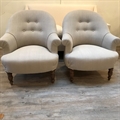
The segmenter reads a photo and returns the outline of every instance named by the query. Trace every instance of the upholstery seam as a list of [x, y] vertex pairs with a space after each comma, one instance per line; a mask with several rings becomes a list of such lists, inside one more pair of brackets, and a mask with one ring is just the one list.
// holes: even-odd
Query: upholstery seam
[[54, 33], [57, 34], [56, 32], [53, 32], [49, 34], [47, 38], [47, 41], [46, 46], [47, 48], [48, 39], [50, 35]]
[[54, 33], [58, 34], [55, 32], [53, 32], [49, 34], [47, 38], [48, 41], [49, 36]]
[[16, 42], [17, 46], [18, 49], [18, 45], [16, 37], [11, 33], [7, 32], [5, 32], [13, 36]]
[[53, 51], [51, 47], [49, 50], [48, 44], [48, 40], [50, 35], [54, 33], [57, 34], [56, 32], [52, 32], [48, 34], [47, 39], [46, 48], [53, 53], [55, 52], [53, 52], [54, 50]]
[[[48, 45], [48, 39], [51, 34], [55, 33], [58, 34], [55, 32], [51, 32], [53, 33], [48, 34], [46, 46], [46, 48], [48, 48], [49, 50]], [[50, 51], [51, 51], [52, 50], [50, 50]]]
[[72, 40], [73, 40], [72, 36], [71, 35], [72, 34], [65, 32], [71, 36]]
[[[72, 43], [73, 43], [73, 39], [71, 35], [71, 34], [66, 32], [65, 35], [66, 33], [69, 34], [72, 39]], [[74, 48], [74, 45], [73, 46]]]
[[102, 47], [103, 43], [103, 42], [106, 35], [110, 33], [109, 31], [108, 33], [106, 33], [103, 37], [101, 44]]

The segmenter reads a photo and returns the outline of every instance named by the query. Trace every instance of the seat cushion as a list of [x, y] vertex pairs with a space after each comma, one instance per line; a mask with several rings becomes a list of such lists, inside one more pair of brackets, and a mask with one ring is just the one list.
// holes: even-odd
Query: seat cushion
[[112, 51], [98, 46], [92, 45], [80, 45], [75, 47], [74, 47], [72, 52], [70, 53], [65, 55], [65, 62], [67, 67], [74, 70], [88, 70], [86, 71], [91, 70], [89, 71], [94, 70], [99, 70], [113, 68], [113, 67], [115, 63], [118, 58], [118, 53], [116, 51]]
[[53, 53], [49, 52], [47, 48], [41, 46], [31, 45], [32, 46], [28, 46], [22, 47], [18, 49], [11, 53], [7, 54], [3, 56], [2, 56], [1, 60], [6, 72], [17, 73], [22, 73], [20, 74], [25, 73], [23, 74], [28, 73], [39, 73], [51, 71], [56, 69], [58, 62], [58, 55]]

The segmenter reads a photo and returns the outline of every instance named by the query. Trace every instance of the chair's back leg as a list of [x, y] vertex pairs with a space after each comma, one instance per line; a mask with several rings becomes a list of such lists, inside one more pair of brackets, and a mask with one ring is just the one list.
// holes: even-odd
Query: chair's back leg
[[13, 78], [12, 73], [7, 73], [8, 79], [11, 85], [13, 85]]
[[55, 70], [51, 71], [51, 82], [54, 83], [55, 81]]
[[108, 71], [108, 80], [110, 80], [113, 73], [113, 68], [110, 68]]
[[74, 70], [70, 69], [69, 68], [70, 80], [73, 84], [74, 74]]

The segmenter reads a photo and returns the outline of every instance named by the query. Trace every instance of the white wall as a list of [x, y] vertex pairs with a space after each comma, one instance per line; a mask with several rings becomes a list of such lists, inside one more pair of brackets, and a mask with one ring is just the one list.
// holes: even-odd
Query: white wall
[[120, 5], [120, 0], [34, 0], [34, 2], [29, 0], [0, 0], [0, 35], [1, 37], [4, 33], [7, 25], [7, 23], [11, 15], [16, 12], [20, 10], [23, 10], [26, 4], [33, 4], [31, 3], [37, 4], [35, 3], [40, 4], [93, 4], [97, 5], [98, 12], [103, 18], [107, 23], [111, 24], [111, 32], [115, 35], [120, 37], [120, 14], [119, 16], [120, 10], [119, 11]]

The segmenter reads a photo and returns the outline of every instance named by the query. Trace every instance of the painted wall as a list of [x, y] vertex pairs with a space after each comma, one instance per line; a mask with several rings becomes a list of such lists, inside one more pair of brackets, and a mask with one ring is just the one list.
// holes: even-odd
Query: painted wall
[[111, 25], [111, 32], [115, 35], [120, 37], [120, 14], [119, 16], [120, 10], [120, 0], [34, 0], [34, 2], [29, 0], [0, 0], [0, 35], [1, 37], [4, 33], [7, 25], [7, 23], [11, 15], [17, 11], [22, 10], [23, 10], [26, 4], [33, 4], [31, 3], [37, 4], [35, 3], [40, 4], [93, 4], [97, 5], [98, 13], [102, 16], [105, 21]]

